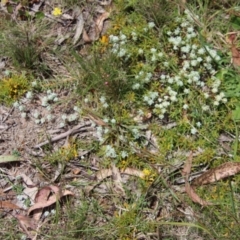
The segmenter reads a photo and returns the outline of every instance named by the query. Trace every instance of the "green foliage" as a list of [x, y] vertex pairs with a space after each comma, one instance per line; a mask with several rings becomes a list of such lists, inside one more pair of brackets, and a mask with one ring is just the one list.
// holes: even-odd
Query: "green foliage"
[[91, 93], [97, 92], [98, 95], [106, 95], [110, 100], [117, 101], [123, 98], [125, 94], [129, 91], [131, 85], [131, 81], [126, 74], [126, 72], [123, 67], [123, 65], [114, 55], [110, 54], [105, 54], [101, 55], [96, 53], [92, 55], [89, 60], [76, 54], [74, 56], [80, 67], [82, 71], [82, 75], [78, 81], [77, 86], [77, 92], [81, 95], [86, 96], [86, 94]]
[[[4, 55], [10, 57], [12, 62], [15, 67], [21, 70], [25, 70], [38, 77], [43, 77], [47, 78], [51, 75], [51, 71], [43, 59], [43, 54], [46, 49], [45, 48], [46, 45], [50, 45], [52, 40], [48, 38], [48, 40], [44, 39], [44, 36], [47, 26], [42, 23], [36, 21], [35, 23], [36, 27], [30, 20], [24, 22], [20, 22], [17, 26], [8, 23], [10, 30], [4, 32], [4, 37], [1, 43], [2, 49], [5, 49]], [[2, 53], [2, 50], [0, 50], [0, 53]]]
[[138, 1], [134, 4], [134, 8], [136, 11], [147, 19], [147, 21], [156, 23], [156, 25], [160, 33], [161, 33], [161, 28], [164, 26], [171, 24], [176, 16], [176, 9], [177, 5], [174, 1], [162, 0], [161, 1], [157, 0], [150, 0], [148, 1]]

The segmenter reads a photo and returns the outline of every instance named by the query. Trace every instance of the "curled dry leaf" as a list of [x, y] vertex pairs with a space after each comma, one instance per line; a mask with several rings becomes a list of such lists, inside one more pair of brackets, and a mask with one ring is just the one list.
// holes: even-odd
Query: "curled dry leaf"
[[192, 184], [196, 186], [198, 186], [215, 182], [228, 177], [231, 176], [232, 176], [240, 172], [240, 163], [238, 162], [229, 162], [225, 163], [204, 173], [193, 181]]
[[46, 199], [48, 192], [48, 191], [46, 188], [41, 194], [41, 198], [39, 195], [38, 198], [38, 202], [36, 202], [33, 206], [28, 209], [28, 215], [33, 211], [37, 209], [44, 208], [50, 206], [55, 203], [59, 200], [59, 198], [69, 195], [74, 195], [73, 193], [67, 190], [63, 191], [65, 192], [60, 191], [58, 187], [51, 185], [49, 186], [48, 186], [51, 190], [55, 192], [53, 195]]
[[96, 23], [96, 30], [98, 34], [98, 36], [101, 32], [103, 28], [104, 21], [109, 18], [110, 13], [109, 12], [105, 12], [103, 13], [97, 18]]
[[190, 186], [190, 185], [187, 181], [185, 184], [185, 188], [186, 192], [193, 202], [198, 203], [202, 206], [205, 206], [212, 205], [212, 203], [206, 201], [199, 197], [197, 193], [196, 193], [194, 188]]
[[211, 203], [204, 200], [199, 197], [195, 191], [196, 190], [192, 187], [190, 185], [188, 181], [189, 181], [189, 178], [191, 171], [192, 164], [193, 152], [191, 152], [188, 157], [185, 163], [184, 167], [182, 171], [182, 175], [185, 179], [185, 188], [186, 192], [190, 198], [191, 198], [193, 202], [198, 203], [203, 206], [211, 205]]
[[50, 187], [46, 186], [47, 187], [44, 187], [38, 191], [37, 195], [36, 193], [35, 201], [36, 203], [39, 202], [43, 201], [47, 201], [49, 196], [51, 192], [51, 191]]
[[[35, 203], [42, 202], [43, 202], [47, 201], [49, 196], [51, 192], [51, 191], [50, 187], [46, 186], [39, 190], [35, 197]], [[43, 208], [38, 208], [40, 209], [35, 209], [33, 213], [33, 218], [37, 223], [40, 219], [43, 211]]]

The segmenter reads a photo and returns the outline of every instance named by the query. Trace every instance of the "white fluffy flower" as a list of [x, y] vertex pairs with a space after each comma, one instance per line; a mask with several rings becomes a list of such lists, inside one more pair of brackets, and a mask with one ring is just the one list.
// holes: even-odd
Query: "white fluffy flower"
[[19, 105], [18, 107], [19, 111], [24, 111], [25, 110], [25, 106], [23, 105]]
[[33, 114], [33, 117], [37, 119], [40, 117], [40, 113], [37, 111], [36, 110]]
[[209, 106], [205, 105], [203, 105], [202, 108], [203, 111], [208, 111], [210, 109]]
[[150, 22], [149, 21], [148, 26], [150, 29], [155, 27], [155, 23], [154, 22]]
[[67, 115], [65, 114], [64, 113], [61, 117], [63, 121], [64, 120], [65, 121], [67, 119]]
[[124, 158], [128, 157], [128, 153], [125, 151], [121, 151], [121, 157]]
[[31, 91], [28, 91], [26, 94], [26, 98], [28, 99], [32, 99], [33, 95]]
[[105, 155], [106, 157], [115, 158], [117, 157], [117, 155], [114, 148], [112, 146], [108, 145], [107, 144], [105, 151]]
[[116, 120], [115, 119], [111, 119], [111, 123], [114, 124], [116, 123]]
[[40, 121], [41, 124], [45, 123], [46, 119], [45, 121], [45, 118], [41, 118]]
[[198, 131], [194, 126], [191, 130], [191, 134], [195, 135]]
[[141, 85], [139, 83], [135, 83], [132, 87], [133, 90], [138, 90], [139, 89]]
[[197, 122], [196, 125], [199, 129], [202, 125], [201, 122]]
[[35, 81], [34, 80], [31, 84], [33, 88], [34, 87], [37, 86], [37, 82]]
[[19, 106], [19, 101], [18, 103], [17, 101], [13, 103], [13, 107], [18, 108]]
[[150, 51], [152, 53], [156, 53], [157, 51], [157, 49], [155, 48], [151, 48]]
[[100, 102], [103, 103], [107, 102], [106, 101], [106, 100], [105, 96], [101, 96], [100, 98]]
[[203, 48], [198, 49], [198, 52], [197, 52], [199, 55], [203, 55], [205, 53], [205, 49]]

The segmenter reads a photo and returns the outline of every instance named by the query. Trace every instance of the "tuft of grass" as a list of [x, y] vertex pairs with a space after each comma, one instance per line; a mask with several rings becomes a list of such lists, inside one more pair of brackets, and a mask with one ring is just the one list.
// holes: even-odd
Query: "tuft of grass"
[[37, 19], [33, 24], [30, 19], [24, 22], [20, 22], [16, 25], [6, 22], [10, 28], [2, 32], [3, 39], [1, 42], [2, 50], [4, 50], [4, 55], [10, 58], [14, 67], [18, 69], [27, 71], [37, 77], [43, 78], [47, 78], [51, 75], [51, 71], [49, 67], [45, 64], [44, 57], [44, 52], [50, 50], [47, 50], [47, 46], [49, 47], [51, 44], [51, 38], [44, 39], [44, 35], [46, 32], [47, 26], [42, 22], [37, 23]]
[[97, 92], [98, 95], [103, 95], [107, 97], [107, 99], [111, 100], [115, 102], [120, 100], [124, 98], [125, 94], [131, 90], [131, 79], [127, 75], [127, 73], [124, 69], [124, 65], [115, 55], [111, 54], [103, 54], [93, 53], [89, 59], [87, 59], [76, 54], [74, 56], [81, 69], [82, 76], [78, 77], [80, 78], [77, 83], [77, 93], [82, 96], [85, 96], [89, 93], [93, 93]]

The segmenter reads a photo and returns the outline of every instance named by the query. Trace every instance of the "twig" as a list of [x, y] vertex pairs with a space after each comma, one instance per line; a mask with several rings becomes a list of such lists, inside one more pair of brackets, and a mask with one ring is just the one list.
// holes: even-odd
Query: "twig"
[[55, 137], [51, 138], [50, 137], [50, 141], [48, 140], [36, 145], [36, 146], [33, 147], [35, 148], [39, 148], [51, 142], [55, 142], [72, 134], [79, 133], [77, 132], [88, 130], [93, 128], [89, 127], [91, 128], [87, 127], [83, 128], [85, 126], [89, 126], [90, 124], [90, 120], [89, 122], [82, 124], [80, 124], [74, 127], [66, 132], [59, 135]]
[[9, 111], [7, 115], [2, 121], [2, 123], [4, 123], [12, 113], [14, 109], [14, 107], [12, 107], [10, 111]]

